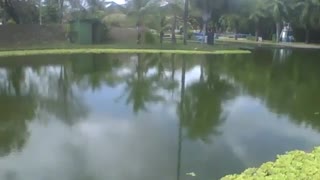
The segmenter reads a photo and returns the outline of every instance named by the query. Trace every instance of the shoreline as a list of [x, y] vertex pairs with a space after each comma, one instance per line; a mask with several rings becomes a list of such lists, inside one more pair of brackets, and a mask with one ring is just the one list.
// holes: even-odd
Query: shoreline
[[151, 53], [155, 54], [156, 53], [180, 54], [217, 54], [223, 55], [224, 54], [250, 54], [251, 52], [252, 51], [244, 50], [211, 50], [213, 51], [205, 50], [172, 50], [150, 49], [111, 49], [113, 48], [105, 49], [89, 48], [83, 49], [85, 48], [81, 48], [77, 49], [57, 49], [35, 50], [14, 50], [0, 51], [0, 57], [22, 56], [39, 55], [47, 55], [68, 54], [84, 54], [88, 53], [99, 54], [108, 53], [113, 54], [122, 53], [126, 54], [139, 53], [147, 53], [145, 54]]
[[216, 41], [217, 43], [226, 44], [235, 44], [250, 45], [254, 45], [260, 47], [265, 47], [284, 48], [290, 48], [309, 49], [319, 49], [320, 51], [320, 44], [309, 44], [293, 42], [294, 43], [275, 43], [270, 41], [260, 42], [253, 41], [247, 40], [243, 40], [225, 39], [217, 39]]

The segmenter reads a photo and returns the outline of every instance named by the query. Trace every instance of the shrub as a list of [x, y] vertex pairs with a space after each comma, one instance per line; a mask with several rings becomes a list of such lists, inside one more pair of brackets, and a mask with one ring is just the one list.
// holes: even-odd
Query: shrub
[[306, 153], [303, 151], [293, 151], [288, 153], [284, 155], [279, 156], [275, 162], [268, 162], [264, 164], [258, 168], [252, 168], [248, 169], [241, 174], [237, 175], [230, 175], [221, 179], [224, 180], [258, 180], [262, 179], [283, 180], [287, 179], [290, 180], [294, 180], [298, 179], [305, 180], [313, 180], [320, 179], [320, 147], [317, 147], [314, 151], [310, 153]]
[[121, 27], [124, 23], [125, 25], [125, 22], [127, 18], [128, 17], [124, 14], [120, 13], [115, 13], [104, 17], [102, 21], [104, 21], [102, 22], [113, 27]]
[[144, 34], [144, 42], [147, 44], [155, 44], [157, 40], [154, 34], [150, 31], [146, 31]]
[[7, 24], [16, 24], [16, 23], [13, 19], [9, 19], [7, 22]]
[[276, 34], [273, 34], [272, 37], [272, 42], [276, 42]]
[[245, 38], [248, 40], [252, 41], [256, 41], [256, 37], [251, 35], [249, 35]]

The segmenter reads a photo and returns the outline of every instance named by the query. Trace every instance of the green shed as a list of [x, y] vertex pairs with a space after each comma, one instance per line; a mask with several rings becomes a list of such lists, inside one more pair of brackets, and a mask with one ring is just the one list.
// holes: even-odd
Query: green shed
[[106, 32], [103, 25], [99, 20], [93, 19], [84, 19], [80, 20], [74, 20], [70, 21], [70, 32], [69, 36], [70, 40], [72, 43], [85, 44], [91, 44], [102, 43], [104, 39], [104, 35]]

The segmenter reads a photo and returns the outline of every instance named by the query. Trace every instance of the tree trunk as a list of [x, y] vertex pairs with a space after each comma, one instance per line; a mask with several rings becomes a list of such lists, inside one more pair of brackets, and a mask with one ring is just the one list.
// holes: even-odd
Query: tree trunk
[[63, 14], [64, 0], [58, 0], [59, 6], [59, 23], [62, 23], [63, 21]]
[[5, 10], [3, 8], [2, 20], [2, 24], [5, 25], [7, 21], [7, 14]]
[[184, 15], [184, 29], [183, 27], [184, 34], [184, 45], [187, 45], [188, 35], [188, 25], [189, 9], [189, 0], [185, 0]]
[[3, 8], [7, 15], [9, 15], [9, 17], [10, 17], [17, 23], [15, 24], [20, 24], [20, 18], [16, 12], [16, 11], [13, 6], [11, 2], [12, 1], [6, 0], [4, 0], [4, 8]]
[[172, 40], [172, 44], [176, 44], [176, 37], [175, 32], [176, 26], [177, 16], [175, 11], [174, 16], [172, 27], [172, 38], [171, 36]]
[[160, 44], [162, 48], [163, 42], [163, 34], [164, 36], [163, 31], [160, 31]]
[[203, 33], [202, 31], [203, 36], [202, 43], [205, 43], [206, 31], [207, 26], [207, 22], [204, 22], [203, 27]]
[[142, 26], [141, 19], [139, 16], [137, 24], [137, 44], [141, 44], [142, 42]]
[[238, 40], [238, 35], [237, 37], [238, 29], [236, 26], [235, 31], [235, 40]]
[[161, 48], [163, 43], [164, 32], [162, 31], [164, 31], [165, 17], [163, 17], [161, 18], [160, 27], [160, 40]]
[[310, 31], [308, 27], [306, 27], [305, 30], [305, 43], [307, 43], [307, 45], [310, 41]]
[[276, 25], [276, 41], [279, 42], [280, 42], [280, 32], [281, 34], [280, 29], [281, 27], [280, 22], [277, 22]]
[[259, 41], [259, 30], [258, 25], [256, 25], [255, 34], [255, 40], [258, 41]]

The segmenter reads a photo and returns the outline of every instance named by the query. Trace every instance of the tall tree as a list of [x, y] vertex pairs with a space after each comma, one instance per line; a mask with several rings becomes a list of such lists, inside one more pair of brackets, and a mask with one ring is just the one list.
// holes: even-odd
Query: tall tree
[[177, 25], [177, 20], [178, 14], [184, 10], [182, 10], [183, 8], [183, 2], [180, 0], [168, 0], [169, 4], [166, 6], [169, 6], [170, 10], [170, 14], [172, 14], [173, 15], [171, 29], [171, 40], [172, 44], [175, 44], [176, 42], [176, 36], [175, 32]]
[[144, 16], [147, 9], [148, 11], [148, 7], [153, 3], [150, 3], [150, 0], [126, 0], [127, 4], [127, 6], [129, 9], [129, 14], [137, 16], [137, 20], [136, 24], [137, 30], [137, 44], [141, 44], [142, 43], [142, 39], [144, 28]]
[[265, 8], [265, 4], [266, 2], [262, 0], [257, 0], [257, 2], [256, 3], [252, 3], [252, 5], [250, 9], [250, 12], [249, 19], [254, 22], [255, 26], [255, 40], [258, 41], [259, 32], [260, 28], [261, 19], [265, 18], [268, 15], [266, 10]]
[[281, 25], [283, 21], [288, 14], [288, 2], [287, 4], [286, 0], [270, 0], [269, 2], [268, 0], [268, 4], [267, 8], [268, 8], [270, 13], [274, 20], [276, 25], [276, 41], [279, 42], [280, 40]]
[[233, 31], [235, 35], [234, 36], [235, 40], [237, 40], [238, 36], [237, 37], [239, 25], [240, 24], [241, 16], [237, 15], [239, 14], [231, 13], [233, 14], [226, 14], [221, 16], [219, 20], [221, 25], [228, 31], [228, 30], [232, 30]]
[[204, 36], [206, 35], [207, 27], [209, 22], [212, 17], [214, 11], [218, 11], [218, 10], [223, 8], [223, 1], [221, 0], [193, 0], [192, 3], [193, 5], [196, 9], [192, 9], [192, 10], [194, 14], [196, 10], [197, 9], [201, 11], [200, 12], [198, 16], [200, 16], [202, 20], [201, 24], [203, 35]]
[[4, 1], [0, 1], [0, 5], [3, 10], [4, 8], [4, 12], [18, 24], [20, 23], [20, 19], [18, 15], [16, 8], [15, 10], [14, 2], [9, 0], [2, 0]]
[[298, 0], [295, 4], [294, 6], [296, 10], [300, 12], [299, 21], [305, 30], [305, 42], [308, 43], [310, 42], [310, 28], [319, 25], [320, 9], [320, 2], [316, 0]]

